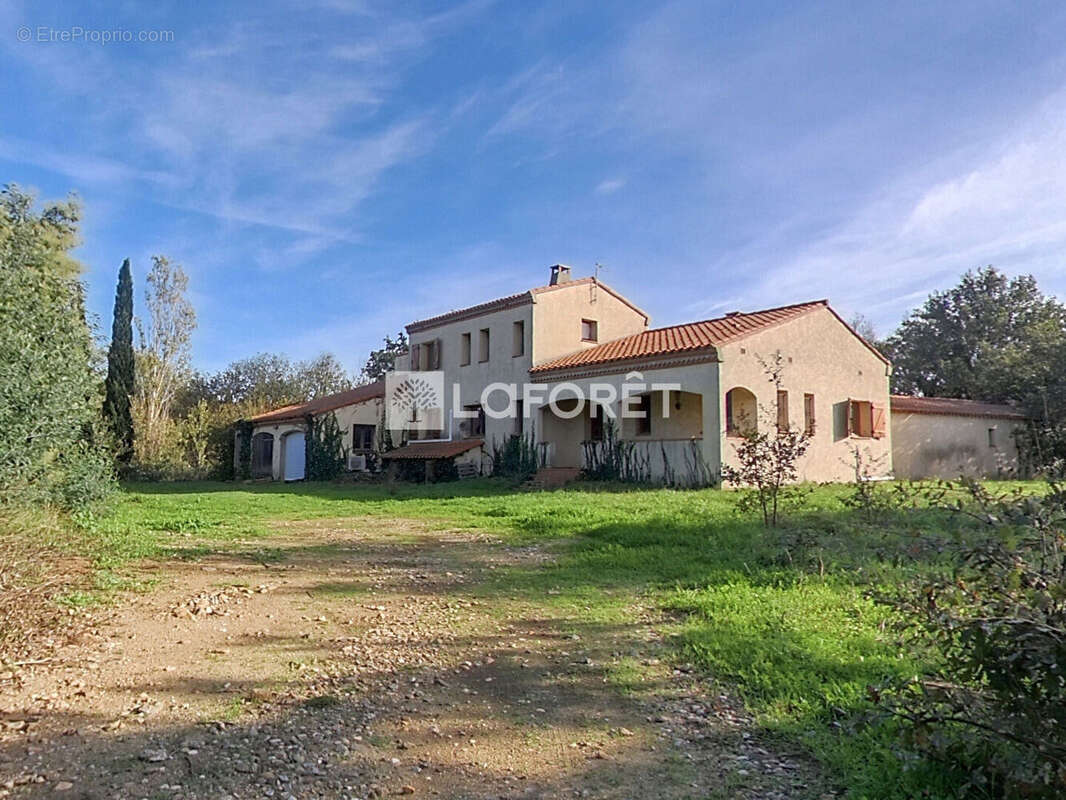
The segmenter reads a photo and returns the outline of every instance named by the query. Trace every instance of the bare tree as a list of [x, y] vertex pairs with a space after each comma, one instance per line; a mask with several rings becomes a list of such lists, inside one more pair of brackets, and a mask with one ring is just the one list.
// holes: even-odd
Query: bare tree
[[137, 327], [140, 341], [136, 377], [135, 411], [140, 425], [137, 431], [137, 452], [139, 460], [145, 463], [156, 463], [164, 453], [167, 434], [171, 426], [170, 413], [171, 406], [189, 370], [191, 335], [196, 326], [195, 310], [187, 297], [188, 277], [180, 265], [171, 263], [165, 256], [154, 256], [152, 269], [147, 277], [145, 300], [149, 318], [147, 333], [139, 319]]

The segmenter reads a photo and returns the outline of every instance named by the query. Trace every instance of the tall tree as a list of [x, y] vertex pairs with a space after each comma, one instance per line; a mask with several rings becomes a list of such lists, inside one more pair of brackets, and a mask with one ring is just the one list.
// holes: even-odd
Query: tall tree
[[154, 256], [152, 268], [147, 277], [146, 304], [149, 315], [148, 333], [139, 323], [140, 347], [137, 355], [135, 409], [139, 427], [136, 438], [137, 456], [143, 463], [152, 464], [159, 460], [167, 444], [166, 439], [172, 425], [170, 417], [171, 406], [189, 371], [191, 335], [196, 326], [195, 310], [187, 297], [188, 279], [183, 269], [162, 256]]
[[133, 341], [133, 289], [130, 262], [128, 258], [123, 261], [119, 273], [113, 315], [112, 337], [107, 360], [108, 366], [105, 387], [104, 415], [114, 433], [118, 446], [118, 460], [123, 463], [128, 463], [132, 457], [134, 437], [131, 399], [135, 389], [135, 371]]
[[384, 346], [380, 349], [371, 351], [367, 361], [362, 370], [362, 379], [367, 383], [383, 379], [386, 373], [394, 369], [396, 356], [408, 351], [408, 340], [405, 332], [400, 331], [394, 339], [386, 334], [384, 341]]
[[295, 369], [295, 380], [299, 395], [304, 399], [309, 400], [352, 389], [352, 382], [337, 358], [331, 353], [324, 353], [314, 358], [298, 363]]
[[78, 205], [73, 201], [35, 210], [33, 197], [10, 185], [0, 190], [0, 499], [52, 500], [68, 507], [78, 507], [110, 487], [109, 463], [86, 436], [99, 416], [100, 402], [97, 380], [91, 369], [91, 336], [85, 317], [79, 264], [68, 254], [77, 242]]
[[967, 272], [955, 288], [932, 294], [921, 308], [912, 313], [885, 344], [893, 364], [893, 390], [901, 393], [1017, 402], [1043, 417], [1045, 408], [1066, 410], [1066, 386], [1061, 365], [1066, 354], [1066, 308], [1042, 293], [1032, 275], [1009, 278], [990, 266], [974, 272]]

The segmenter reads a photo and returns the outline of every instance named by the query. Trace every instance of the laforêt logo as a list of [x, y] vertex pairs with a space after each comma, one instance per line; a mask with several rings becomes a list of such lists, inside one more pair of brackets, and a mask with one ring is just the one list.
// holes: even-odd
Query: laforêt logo
[[397, 371], [386, 374], [386, 425], [391, 430], [439, 430], [442, 424], [445, 394], [444, 372], [440, 371]]

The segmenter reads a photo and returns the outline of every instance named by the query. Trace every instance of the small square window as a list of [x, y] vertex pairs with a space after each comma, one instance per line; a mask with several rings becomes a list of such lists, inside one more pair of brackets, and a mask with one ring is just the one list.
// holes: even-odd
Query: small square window
[[581, 324], [581, 337], [583, 341], [594, 342], [598, 341], [598, 324], [596, 320], [582, 319]]

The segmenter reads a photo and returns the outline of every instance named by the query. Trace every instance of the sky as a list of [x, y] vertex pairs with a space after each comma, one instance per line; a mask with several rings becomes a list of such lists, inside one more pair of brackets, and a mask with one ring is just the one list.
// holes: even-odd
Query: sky
[[297, 3], [48, 3], [0, 1], [0, 183], [16, 183], [48, 201], [76, 192], [84, 206], [81, 235], [90, 309], [108, 329], [119, 264], [130, 257], [139, 304], [152, 254], [162, 254], [184, 266], [200, 322], [193, 341], [193, 363], [207, 372], [263, 351], [304, 359], [329, 350], [354, 371], [381, 339], [411, 321], [546, 283], [550, 264], [569, 263], [578, 277], [594, 273], [649, 312], [655, 327], [824, 297], [846, 317], [862, 312], [885, 335], [931, 291], [951, 287], [965, 270], [991, 264], [1010, 274], [1033, 273], [1046, 291], [1066, 298], [1066, 8], [1062, 2], [672, 2], [307, 0]]

